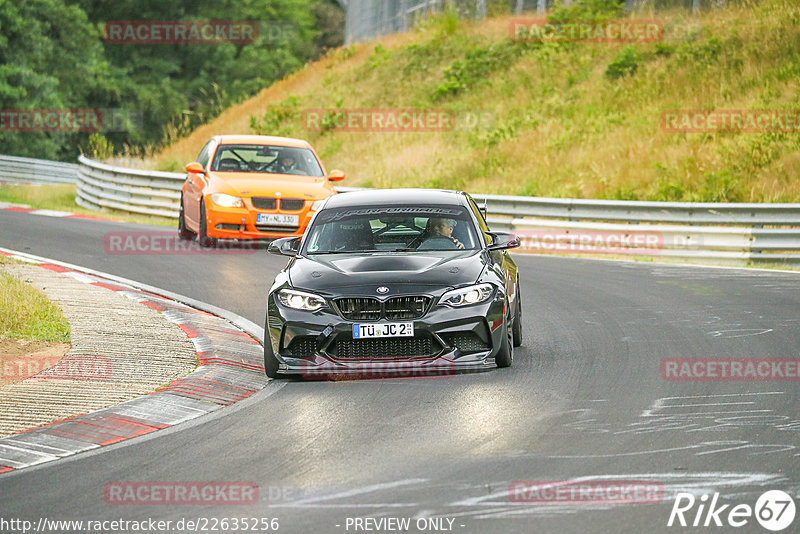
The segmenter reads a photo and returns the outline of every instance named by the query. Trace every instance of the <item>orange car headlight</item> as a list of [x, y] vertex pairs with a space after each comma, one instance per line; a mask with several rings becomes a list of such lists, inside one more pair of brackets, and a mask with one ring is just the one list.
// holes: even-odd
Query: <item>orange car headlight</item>
[[229, 195], [222, 193], [215, 193], [210, 196], [213, 203], [217, 205], [222, 207], [235, 208], [245, 208], [244, 204], [241, 198]]
[[311, 211], [315, 211], [319, 209], [322, 205], [324, 203], [324, 199], [320, 200], [316, 200], [312, 203], [311, 210]]

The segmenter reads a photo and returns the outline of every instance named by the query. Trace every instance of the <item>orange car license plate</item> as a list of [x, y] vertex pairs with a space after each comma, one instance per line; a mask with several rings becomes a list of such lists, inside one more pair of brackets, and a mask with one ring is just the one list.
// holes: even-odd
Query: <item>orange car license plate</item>
[[256, 224], [262, 224], [280, 226], [299, 226], [299, 215], [277, 214], [257, 214], [257, 219]]

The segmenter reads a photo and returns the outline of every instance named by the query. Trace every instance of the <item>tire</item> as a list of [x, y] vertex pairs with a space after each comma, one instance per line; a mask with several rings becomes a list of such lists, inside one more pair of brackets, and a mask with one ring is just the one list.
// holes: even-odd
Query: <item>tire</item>
[[208, 237], [207, 232], [207, 221], [205, 208], [204, 201], [201, 201], [200, 210], [200, 219], [199, 226], [198, 239], [200, 246], [206, 248], [215, 246], [217, 239]]
[[191, 240], [195, 238], [196, 234], [188, 229], [185, 224], [184, 209], [184, 201], [182, 196], [181, 198], [179, 212], [178, 225], [179, 235], [180, 239], [185, 240]]
[[522, 312], [521, 295], [518, 284], [517, 282], [516, 303], [516, 312], [512, 324], [513, 346], [519, 348], [522, 344], [522, 323], [521, 325]]
[[509, 315], [506, 319], [502, 327], [505, 334], [501, 343], [500, 348], [495, 358], [495, 362], [498, 368], [502, 368], [511, 367], [513, 360], [514, 347], [513, 330]]
[[267, 331], [265, 331], [264, 346], [264, 359], [265, 373], [267, 377], [272, 379], [279, 378], [278, 371], [279, 363], [273, 352], [272, 346]]

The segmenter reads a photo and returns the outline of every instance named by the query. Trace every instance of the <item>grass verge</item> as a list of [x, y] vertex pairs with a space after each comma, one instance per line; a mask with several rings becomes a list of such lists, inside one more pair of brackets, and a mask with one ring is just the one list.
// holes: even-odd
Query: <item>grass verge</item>
[[[64, 343], [70, 343], [70, 327], [61, 310], [42, 293], [28, 284], [3, 272], [0, 272], [0, 340], [8, 338]], [[0, 256], [0, 265], [10, 261]]]
[[165, 217], [131, 214], [119, 211], [107, 210], [93, 210], [82, 207], [75, 203], [76, 188], [75, 184], [50, 184], [46, 185], [0, 185], [0, 202], [5, 202], [28, 205], [32, 208], [71, 212], [125, 222], [174, 227], [178, 223], [174, 220]]

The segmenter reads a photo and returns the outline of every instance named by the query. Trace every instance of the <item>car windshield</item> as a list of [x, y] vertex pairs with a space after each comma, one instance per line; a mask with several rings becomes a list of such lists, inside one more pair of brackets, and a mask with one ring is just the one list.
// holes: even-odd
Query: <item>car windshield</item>
[[218, 146], [211, 168], [212, 171], [225, 172], [268, 173], [322, 177], [324, 174], [318, 160], [310, 149], [305, 148], [287, 147], [271, 145], [233, 144]]
[[460, 250], [472, 250], [480, 248], [474, 226], [466, 209], [458, 206], [404, 206], [368, 207], [330, 208], [319, 213], [308, 231], [303, 253], [310, 255], [323, 254], [376, 252], [402, 252]]

